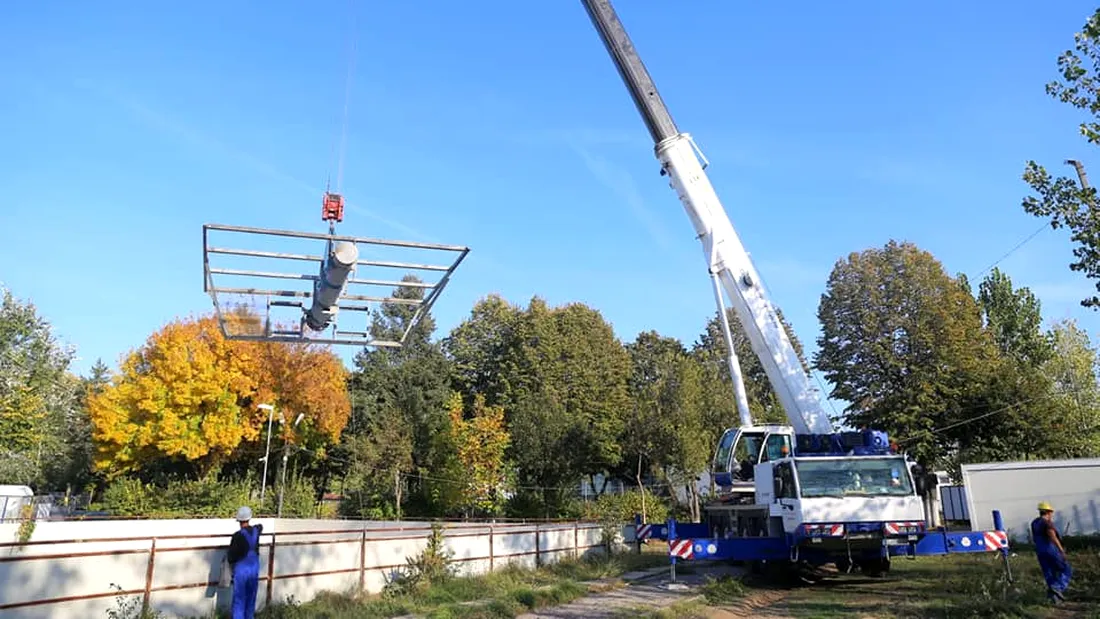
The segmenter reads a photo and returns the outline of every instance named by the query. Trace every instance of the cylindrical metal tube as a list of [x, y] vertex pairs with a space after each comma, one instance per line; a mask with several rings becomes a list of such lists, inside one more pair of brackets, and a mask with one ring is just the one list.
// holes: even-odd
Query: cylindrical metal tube
[[314, 285], [311, 308], [306, 312], [305, 319], [306, 325], [311, 329], [318, 331], [326, 329], [335, 317], [338, 310], [337, 302], [344, 289], [358, 259], [358, 247], [354, 242], [338, 241], [331, 245], [319, 276]]

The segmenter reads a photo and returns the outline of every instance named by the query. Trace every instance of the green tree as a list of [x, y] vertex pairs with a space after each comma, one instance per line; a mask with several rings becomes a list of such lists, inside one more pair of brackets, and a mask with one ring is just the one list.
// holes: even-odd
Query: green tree
[[94, 456], [94, 447], [92, 439], [92, 427], [87, 408], [87, 400], [92, 395], [100, 392], [110, 383], [110, 369], [101, 359], [97, 359], [88, 376], [80, 380], [80, 404], [71, 409], [71, 414], [64, 428], [65, 455], [53, 462], [48, 474], [51, 486], [58, 489], [65, 488], [79, 492], [100, 479], [94, 472], [93, 464]]
[[1052, 355], [1050, 339], [1041, 329], [1041, 305], [1028, 288], [1015, 288], [1010, 278], [996, 268], [979, 285], [978, 302], [981, 308], [986, 328], [1001, 355], [991, 362], [985, 392], [972, 402], [971, 421], [962, 420], [957, 433], [959, 440], [958, 461], [1000, 461], [1035, 455], [1052, 436], [1050, 394], [1051, 382], [1039, 369]]
[[[402, 347], [365, 349], [355, 357], [356, 368], [349, 380], [349, 392], [352, 403], [352, 416], [346, 433], [352, 436], [370, 436], [382, 430], [384, 425], [400, 425], [401, 431], [409, 434], [412, 464], [408, 479], [407, 510], [412, 514], [431, 514], [437, 511], [429, 478], [437, 471], [445, 467], [450, 454], [440, 447], [435, 437], [447, 429], [446, 400], [450, 393], [451, 364], [442, 351], [440, 343], [431, 340], [436, 323], [430, 313], [424, 313], [413, 323], [417, 308], [409, 304], [383, 303], [380, 311], [372, 317], [371, 332], [373, 337], [381, 339], [400, 339], [403, 333], [408, 332]], [[395, 298], [421, 300], [425, 290], [414, 276], [407, 276], [393, 294]], [[357, 458], [362, 446], [350, 439], [337, 453], [337, 459]], [[383, 468], [403, 468], [401, 463], [383, 463]]]
[[980, 311], [972, 295], [959, 281], [948, 276], [939, 262], [929, 253], [912, 244], [891, 241], [882, 248], [853, 253], [833, 267], [817, 313], [823, 327], [815, 362], [834, 386], [830, 396], [848, 402], [844, 420], [853, 427], [877, 427], [886, 431], [926, 464], [957, 444], [952, 433], [934, 431], [961, 421], [974, 412], [974, 403], [984, 397], [991, 365], [998, 359], [997, 351], [983, 326]]
[[80, 381], [67, 371], [74, 353], [55, 341], [49, 323], [39, 316], [33, 304], [20, 302], [8, 289], [2, 289], [2, 305], [0, 309], [0, 476], [9, 483], [26, 484], [43, 489], [52, 482], [63, 489], [64, 481], [51, 473], [57, 463], [65, 458], [67, 432], [71, 422], [80, 416]]
[[[1094, 188], [1085, 186], [1076, 179], [1065, 176], [1054, 177], [1041, 165], [1034, 161], [1028, 161], [1022, 177], [1036, 195], [1025, 197], [1022, 204], [1025, 211], [1033, 216], [1049, 219], [1053, 228], [1067, 228], [1075, 245], [1073, 252], [1075, 260], [1070, 265], [1071, 270], [1084, 273], [1087, 278], [1095, 280], [1096, 289], [1100, 292], [1100, 212], [1097, 208], [1097, 194]], [[1079, 131], [1089, 144], [1096, 145], [1100, 142], [1100, 50], [1097, 43], [1100, 32], [1100, 8], [1086, 20], [1081, 32], [1074, 34], [1075, 48], [1062, 53], [1056, 62], [1062, 79], [1049, 82], [1046, 86], [1046, 93], [1055, 99], [1087, 113], [1090, 119], [1079, 124]], [[1080, 302], [1085, 307], [1100, 308], [1100, 295], [1091, 295]]]
[[513, 345], [516, 325], [523, 310], [497, 295], [491, 295], [478, 301], [473, 308], [469, 317], [451, 331], [443, 341], [443, 348], [454, 364], [455, 389], [464, 395], [467, 405], [471, 404], [476, 395], [483, 395], [487, 406], [500, 405], [508, 391], [507, 373], [503, 371], [506, 356]]
[[370, 421], [364, 432], [346, 436], [340, 456], [348, 462], [344, 482], [345, 501], [340, 507], [345, 515], [374, 519], [401, 518], [405, 490], [407, 486], [407, 476], [414, 470], [413, 445], [413, 433], [408, 421], [396, 407], [387, 407], [380, 410]]
[[[723, 429], [736, 424], [738, 417], [728, 362], [728, 348], [719, 316], [716, 312], [708, 321], [703, 332], [694, 345], [692, 352], [701, 364], [706, 387], [704, 395], [715, 444]], [[753, 350], [740, 320], [732, 309], [727, 309], [727, 317], [744, 383], [750, 411], [756, 423], [787, 423], [786, 412], [782, 407], [758, 357]], [[805, 370], [809, 373], [810, 367], [805, 358], [802, 345], [781, 311], [777, 311], [780, 321], [787, 333]]]
[[1100, 457], [1100, 386], [1097, 381], [1098, 356], [1091, 344], [1088, 335], [1071, 320], [1065, 320], [1054, 325], [1051, 330], [1054, 352], [1044, 365], [1043, 371], [1053, 384], [1053, 395], [1051, 404], [1054, 414], [1051, 424], [1056, 432], [1045, 444], [1043, 456], [1053, 458]]
[[712, 433], [706, 430], [703, 412], [702, 370], [697, 360], [693, 358], [677, 339], [661, 336], [653, 330], [639, 334], [635, 341], [626, 346], [633, 364], [633, 372], [629, 382], [632, 404], [628, 412], [622, 439], [624, 456], [621, 468], [623, 475], [632, 473], [644, 499], [643, 475], [657, 469], [675, 491], [676, 486], [685, 488], [692, 514], [698, 518], [699, 499], [695, 482], [699, 473], [706, 469], [712, 445], [710, 440]]
[[981, 306], [986, 326], [1002, 353], [1029, 367], [1037, 367], [1049, 359], [1052, 352], [1050, 339], [1042, 332], [1041, 303], [1027, 287], [1015, 289], [1010, 277], [995, 267], [979, 286], [978, 300]]
[[[569, 486], [577, 483], [582, 476], [614, 470], [622, 456], [618, 440], [622, 431], [624, 414], [629, 406], [627, 380], [631, 370], [629, 356], [609, 325], [598, 311], [578, 303], [552, 308], [536, 297], [515, 321], [510, 344], [501, 362], [502, 384], [507, 388], [501, 400], [507, 414], [512, 441], [511, 458], [517, 463], [519, 483], [529, 491], [517, 504], [534, 501], [533, 508], [549, 513], [560, 509]], [[542, 492], [531, 494], [532, 487], [539, 487]]]

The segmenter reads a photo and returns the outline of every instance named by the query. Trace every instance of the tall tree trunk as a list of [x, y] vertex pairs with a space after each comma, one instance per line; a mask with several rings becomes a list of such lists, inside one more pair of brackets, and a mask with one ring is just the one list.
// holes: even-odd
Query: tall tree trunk
[[647, 522], [646, 501], [646, 494], [644, 486], [642, 482], [642, 457], [640, 454], [637, 461], [636, 479], [641, 496], [641, 510], [642, 508], [641, 518], [643, 523]]

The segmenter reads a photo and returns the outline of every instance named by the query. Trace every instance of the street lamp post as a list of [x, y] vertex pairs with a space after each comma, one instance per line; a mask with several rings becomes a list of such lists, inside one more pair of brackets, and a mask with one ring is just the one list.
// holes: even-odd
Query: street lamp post
[[[284, 436], [284, 445], [282, 461], [281, 481], [279, 488], [277, 512], [277, 517], [281, 519], [285, 491], [286, 475], [289, 447], [288, 439]], [[292, 425], [292, 428], [296, 428], [303, 419], [305, 415], [304, 413], [299, 413]]]
[[263, 460], [264, 464], [263, 470], [260, 501], [263, 502], [265, 495], [270, 449], [274, 406], [268, 404], [259, 404], [258, 408], [269, 412], [268, 430], [267, 437], [267, 444]]

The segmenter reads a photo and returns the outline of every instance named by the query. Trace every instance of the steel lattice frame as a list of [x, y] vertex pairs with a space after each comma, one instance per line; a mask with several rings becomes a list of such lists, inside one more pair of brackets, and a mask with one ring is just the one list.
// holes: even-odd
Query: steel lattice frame
[[[402, 346], [409, 333], [436, 302], [455, 270], [469, 252], [468, 247], [427, 243], [214, 224], [203, 224], [204, 291], [211, 297], [222, 334], [232, 340], [332, 344], [395, 348]], [[322, 251], [316, 254], [269, 251], [211, 244], [211, 231], [289, 239], [316, 240], [323, 250], [331, 242], [344, 241], [356, 243], [360, 257], [369, 256], [379, 247], [400, 248], [410, 251], [437, 251], [455, 257], [444, 264], [368, 259], [358, 259], [355, 268], [368, 267], [392, 271], [442, 274], [435, 283], [402, 281], [400, 276], [393, 279], [360, 279], [352, 276], [337, 300], [338, 316], [324, 331], [314, 331], [303, 323], [301, 315], [313, 293], [307, 290], [222, 286], [217, 285], [215, 279], [238, 277], [289, 280], [312, 284], [318, 279], [324, 256]], [[396, 304], [416, 307], [415, 314], [398, 340], [376, 340], [370, 334], [371, 315], [383, 304]], [[227, 295], [247, 299], [252, 308], [263, 307], [262, 328], [253, 323], [253, 332], [239, 333], [227, 327], [227, 315], [233, 311], [226, 299]], [[305, 269], [263, 270], [228, 268], [212, 265], [212, 257], [232, 256], [298, 266], [309, 264]], [[361, 294], [360, 290], [380, 287], [393, 290], [399, 287], [423, 288], [423, 299], [398, 298], [389, 294]], [[298, 308], [300, 314], [288, 324], [274, 324], [271, 310], [281, 308]], [[339, 319], [345, 311], [362, 316], [363, 330], [340, 328]]]

